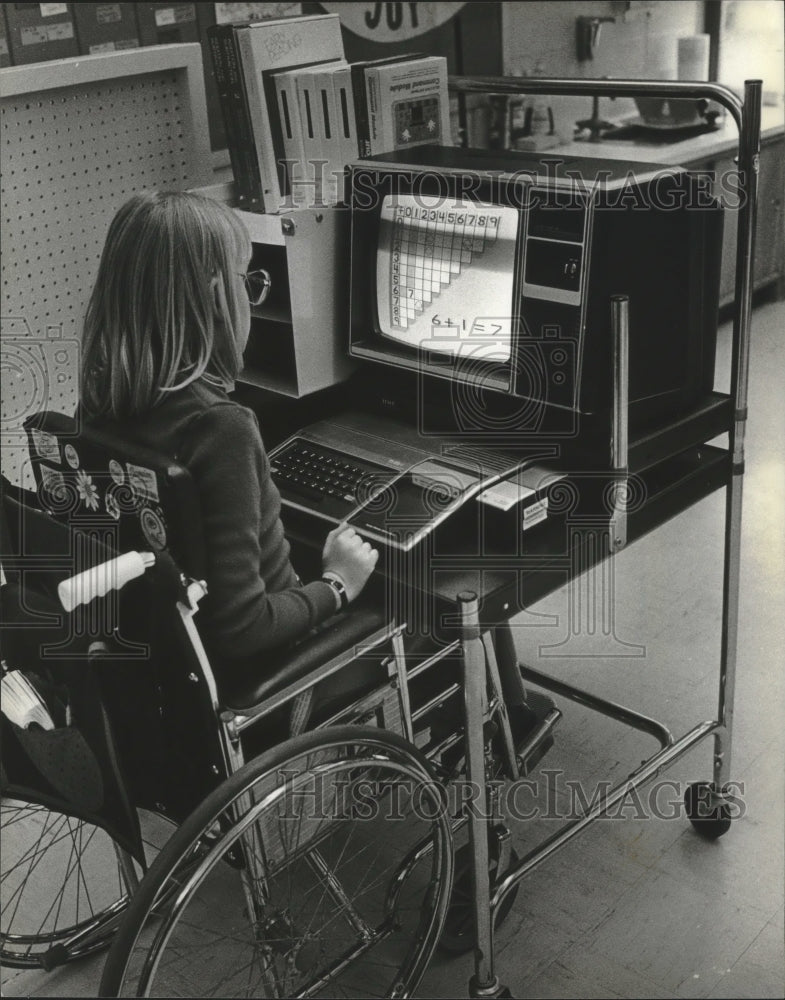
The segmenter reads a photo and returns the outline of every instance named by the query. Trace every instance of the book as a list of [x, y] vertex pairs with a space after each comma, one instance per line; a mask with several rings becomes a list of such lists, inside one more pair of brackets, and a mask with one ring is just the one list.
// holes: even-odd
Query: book
[[357, 158], [358, 150], [350, 65], [343, 60], [316, 67], [312, 74], [312, 88], [315, 113], [321, 145], [321, 168], [322, 196], [325, 204], [334, 205], [343, 199], [343, 177], [346, 164]]
[[[323, 201], [331, 206], [342, 200], [343, 190], [342, 177], [347, 162], [357, 157], [355, 145], [353, 154], [344, 160], [344, 149], [349, 145], [344, 136], [349, 111], [345, 90], [349, 72], [348, 63], [341, 62], [323, 67], [313, 73], [313, 87], [316, 103], [316, 112], [319, 125], [323, 163], [321, 171]], [[344, 95], [342, 108], [336, 93], [335, 77], [343, 73], [344, 81]]]
[[292, 193], [296, 204], [323, 204], [323, 169], [325, 164], [324, 143], [320, 120], [317, 91], [315, 85], [315, 70], [312, 68], [307, 70], [295, 71], [302, 132], [303, 154], [301, 176], [293, 178], [295, 182]]
[[254, 144], [262, 181], [262, 194], [266, 212], [278, 212], [289, 204], [288, 177], [283, 165], [278, 162], [278, 151], [283, 148], [283, 138], [277, 105], [273, 75], [277, 72], [318, 62], [342, 59], [344, 54], [339, 18], [334, 13], [254, 22], [234, 27], [245, 85]]
[[135, 3], [92, 4], [78, 3], [74, 5], [75, 23], [80, 52], [86, 54], [125, 50], [139, 47], [140, 43], [136, 17]]
[[238, 207], [248, 211], [265, 212], [261, 174], [254, 141], [244, 77], [242, 72], [234, 24], [225, 23], [209, 27], [207, 35], [220, 107], [223, 115], [226, 138], [234, 180]]
[[300, 71], [295, 71], [299, 98], [304, 150], [304, 177], [301, 183], [317, 204], [335, 204], [334, 196], [328, 199], [328, 194], [334, 187], [330, 178], [330, 158], [337, 153], [337, 145], [333, 137], [332, 112], [330, 106], [333, 100], [332, 91], [331, 72], [339, 65], [346, 65], [343, 60], [321, 63]]
[[197, 3], [197, 23], [198, 39], [201, 46], [209, 132], [211, 147], [213, 151], [227, 148], [227, 140], [219, 93], [209, 49], [208, 34], [210, 29], [216, 22], [214, 4], [204, 3]]
[[24, 730], [32, 725], [36, 725], [46, 730], [54, 729], [55, 725], [47, 706], [33, 684], [21, 670], [13, 670], [3, 674], [0, 684], [0, 707], [7, 719]]
[[298, 72], [289, 70], [273, 74], [275, 86], [278, 111], [283, 143], [282, 150], [275, 155], [279, 166], [283, 161], [286, 186], [282, 189], [291, 197], [293, 205], [305, 200], [302, 180], [306, 177], [306, 161], [305, 126], [300, 98], [297, 76]]
[[446, 58], [437, 56], [430, 56], [403, 63], [378, 64], [366, 69], [370, 144], [371, 155], [424, 144], [450, 144], [451, 138]]
[[355, 107], [351, 79], [351, 68], [347, 65], [338, 68], [332, 77], [337, 120], [337, 129], [341, 148], [340, 161], [344, 166], [357, 158], [359, 154]]
[[369, 110], [367, 80], [368, 71], [377, 66], [422, 58], [420, 53], [408, 54], [352, 63], [350, 69], [358, 150], [358, 155], [362, 157], [371, 156], [371, 141], [369, 125]]
[[4, 3], [3, 8], [7, 19], [8, 43], [13, 63], [19, 65], [75, 56], [79, 53], [73, 18], [73, 3], [24, 3]]

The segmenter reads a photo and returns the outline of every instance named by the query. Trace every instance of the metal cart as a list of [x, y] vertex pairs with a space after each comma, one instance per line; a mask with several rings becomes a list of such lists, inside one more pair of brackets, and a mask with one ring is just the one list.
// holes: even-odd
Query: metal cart
[[[449, 85], [460, 95], [479, 93], [502, 95], [540, 93], [551, 95], [701, 99], [716, 101], [730, 112], [739, 129], [738, 167], [741, 202], [738, 233], [730, 395], [713, 393], [691, 412], [643, 439], [630, 439], [627, 417], [628, 300], [621, 294], [612, 301], [614, 400], [611, 433], [612, 474], [616, 477], [616, 503], [607, 530], [605, 551], [588, 556], [583, 568], [621, 550], [626, 544], [719, 488], [726, 488], [721, 653], [716, 719], [701, 721], [677, 738], [660, 722], [522, 666], [523, 677], [552, 692], [658, 739], [661, 748], [577, 819], [573, 819], [514, 864], [494, 885], [490, 880], [486, 821], [477, 810], [469, 810], [469, 829], [473, 856], [474, 912], [477, 940], [471, 997], [511, 996], [497, 975], [494, 962], [494, 917], [522, 878], [630, 792], [645, 784], [705, 739], [714, 737], [713, 781], [689, 787], [686, 796], [687, 813], [698, 830], [708, 837], [719, 837], [731, 824], [724, 793], [730, 776], [738, 619], [742, 500], [752, 284], [760, 137], [761, 81], [746, 81], [743, 101], [723, 85], [707, 83], [610, 80], [453, 78]], [[485, 778], [482, 732], [486, 696], [483, 667], [488, 655], [516, 660], [510, 627], [504, 624], [501, 610], [509, 596], [501, 586], [497, 592], [482, 595], [482, 617], [476, 590], [458, 594], [464, 655], [468, 782], [483, 785]], [[728, 449], [703, 449], [692, 471], [676, 482], [667, 499], [653, 498], [635, 512], [624, 509], [627, 477], [654, 457], [664, 459], [685, 447], [702, 445], [724, 432], [729, 434]], [[532, 600], [548, 592], [547, 573], [531, 587]], [[494, 625], [494, 644], [488, 643], [489, 623]]]
[[[456, 824], [468, 825], [472, 914], [474, 922], [475, 970], [469, 987], [472, 997], [510, 996], [494, 969], [495, 918], [523, 877], [631, 792], [647, 782], [709, 736], [714, 738], [713, 780], [690, 789], [687, 805], [691, 821], [707, 836], [720, 836], [730, 824], [724, 791], [729, 779], [737, 634], [742, 486], [747, 393], [751, 287], [760, 126], [761, 81], [748, 81], [743, 102], [724, 87], [712, 84], [633, 81], [512, 80], [491, 78], [455, 78], [451, 86], [460, 93], [514, 94], [524, 92], [600, 96], [641, 96], [714, 100], [726, 107], [738, 124], [741, 207], [736, 268], [737, 291], [733, 332], [733, 361], [730, 394], [710, 392], [687, 412], [640, 436], [631, 434], [627, 418], [628, 301], [622, 294], [609, 303], [614, 337], [613, 367], [614, 399], [610, 422], [611, 462], [606, 474], [613, 487], [614, 506], [582, 553], [581, 569], [588, 569], [721, 487], [726, 489], [721, 658], [717, 715], [675, 738], [665, 725], [640, 713], [558, 681], [528, 667], [520, 668], [524, 679], [657, 739], [661, 747], [602, 799], [519, 860], [495, 858], [496, 874], [492, 874], [486, 809], [472, 807], [474, 801], [485, 805], [495, 790], [487, 780], [488, 746], [485, 724], [493, 713], [501, 724], [506, 773], [514, 780], [519, 771], [501, 691], [500, 667], [518, 669], [509, 617], [564, 583], [563, 567], [553, 568], [556, 560], [548, 527], [532, 541], [533, 563], [521, 581], [485, 566], [481, 588], [474, 573], [458, 569], [440, 575], [437, 598], [453, 612], [454, 641], [441, 651], [461, 656], [463, 672], [465, 781], [480, 794], [467, 804]], [[627, 480], [686, 451], [691, 455], [671, 476], [666, 490], [654, 491], [635, 509], [626, 503]], [[397, 752], [407, 754], [414, 735], [409, 711], [405, 657], [400, 655], [390, 667], [400, 702], [406, 744], [396, 742]], [[452, 879], [452, 846], [448, 829], [440, 830], [440, 885], [445, 892]], [[156, 920], [156, 883], [142, 882], [133, 909]], [[434, 945], [446, 907], [440, 902], [429, 929], [427, 946]], [[201, 831], [208, 848], [223, 828], [210, 820]], [[543, 719], [535, 738], [541, 740], [558, 719], [558, 709]], [[137, 931], [121, 932], [111, 954], [120, 954]], [[730, 435], [727, 449], [705, 445], [723, 432]], [[416, 984], [426, 959], [420, 952], [410, 980]], [[238, 711], [222, 713], [221, 722], [236, 728]], [[386, 737], [366, 733], [376, 752]], [[356, 730], [342, 731], [341, 740], [357, 742]], [[426, 856], [428, 844], [413, 851], [412, 859]], [[430, 772], [422, 769], [414, 775], [426, 785]], [[123, 908], [110, 915], [112, 932]], [[314, 995], [325, 980], [314, 983], [306, 995]], [[395, 984], [394, 995], [407, 995], [407, 988]], [[332, 739], [327, 728], [312, 739]], [[347, 757], [347, 768], [357, 768], [357, 759]], [[177, 876], [179, 859], [175, 859], [170, 873]], [[193, 827], [199, 815], [193, 812], [187, 822]], [[376, 771], [381, 765], [375, 756], [370, 759]], [[161, 866], [162, 879], [170, 871]]]

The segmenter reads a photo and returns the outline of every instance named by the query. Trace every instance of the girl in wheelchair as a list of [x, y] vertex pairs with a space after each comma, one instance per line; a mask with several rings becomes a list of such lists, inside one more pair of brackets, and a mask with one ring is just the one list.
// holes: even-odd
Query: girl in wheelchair
[[255, 414], [228, 397], [241, 368], [251, 323], [251, 307], [264, 301], [271, 281], [265, 270], [249, 270], [252, 246], [247, 231], [231, 209], [218, 202], [189, 193], [144, 192], [131, 198], [118, 212], [110, 226], [84, 325], [81, 382], [81, 419], [102, 423], [125, 439], [167, 454], [188, 468], [196, 484], [203, 515], [209, 594], [199, 610], [200, 632], [211, 655], [221, 662], [245, 661], [263, 651], [284, 647], [304, 637], [355, 599], [373, 571], [379, 554], [350, 528], [341, 525], [328, 534], [322, 556], [322, 578], [302, 585], [294, 569], [280, 518], [280, 503]]

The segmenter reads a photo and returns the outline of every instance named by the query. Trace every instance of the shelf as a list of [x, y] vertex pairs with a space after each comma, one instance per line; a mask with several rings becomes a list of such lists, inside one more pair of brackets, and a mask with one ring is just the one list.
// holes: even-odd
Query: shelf
[[630, 433], [629, 466], [631, 472], [639, 473], [686, 449], [710, 440], [728, 431], [732, 421], [732, 401], [727, 394], [711, 393], [697, 404], [693, 410], [670, 421], [665, 425]]
[[[502, 622], [566, 584], [575, 573], [576, 561], [579, 557], [581, 572], [609, 558], [608, 546], [596, 544], [597, 534], [602, 534], [604, 514], [600, 511], [596, 519], [583, 515], [566, 520], [553, 519], [531, 532], [524, 555], [515, 557], [504, 551], [485, 550], [480, 560], [476, 554], [467, 554], [463, 560], [459, 553], [429, 558], [427, 591], [445, 610], [454, 612], [456, 594], [462, 591], [473, 591], [484, 596], [480, 614], [484, 623]], [[628, 514], [628, 545], [729, 483], [730, 457], [726, 449], [701, 444], [640, 473], [643, 503]], [[594, 537], [595, 542], [586, 542], [580, 557], [570, 549], [580, 537]], [[408, 570], [403, 566], [396, 569], [398, 585], [405, 585]]]
[[291, 309], [289, 305], [271, 303], [273, 304], [264, 303], [264, 305], [251, 307], [251, 312], [253, 317], [260, 320], [282, 324], [287, 324], [291, 326], [292, 322]]
[[257, 369], [245, 368], [237, 379], [238, 383], [270, 391], [287, 396], [295, 397], [299, 395], [295, 378], [262, 371]]

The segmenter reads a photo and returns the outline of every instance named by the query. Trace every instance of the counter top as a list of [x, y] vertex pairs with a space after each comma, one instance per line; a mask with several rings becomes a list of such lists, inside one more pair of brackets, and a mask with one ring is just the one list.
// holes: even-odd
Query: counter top
[[[548, 155], [583, 156], [625, 160], [635, 162], [660, 163], [668, 165], [683, 165], [713, 157], [736, 150], [738, 143], [738, 132], [734, 121], [728, 113], [719, 129], [686, 139], [669, 143], [649, 142], [639, 139], [614, 140], [610, 139], [598, 142], [580, 141], [571, 141], [547, 150]], [[766, 107], [761, 108], [761, 133], [763, 139], [772, 138], [785, 133], [785, 113], [782, 107]]]

